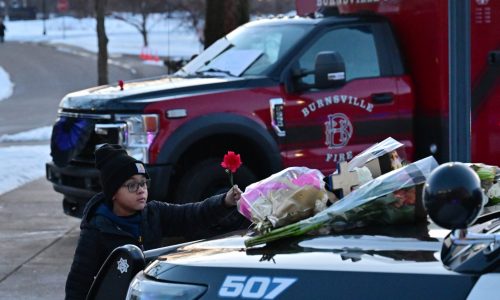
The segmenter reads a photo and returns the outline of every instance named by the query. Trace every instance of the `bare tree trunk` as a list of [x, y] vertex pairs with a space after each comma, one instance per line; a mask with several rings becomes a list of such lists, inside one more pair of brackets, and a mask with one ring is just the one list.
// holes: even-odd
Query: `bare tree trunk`
[[147, 14], [144, 10], [141, 14], [142, 16], [141, 29], [140, 31], [143, 39], [143, 43], [144, 47], [148, 47], [148, 37], [147, 24], [148, 12]]
[[148, 42], [148, 38], [147, 31], [145, 30], [141, 30], [141, 33], [143, 41], [143, 45], [144, 47], [148, 47], [149, 43]]
[[206, 0], [206, 20], [204, 33], [205, 41], [205, 49], [217, 40], [249, 20], [249, 9], [248, 0]]
[[226, 17], [224, 11], [224, 4], [225, 0], [206, 0], [206, 12], [205, 19], [204, 40], [204, 44], [205, 48], [207, 48], [218, 39], [223, 36], [224, 26], [224, 17]]
[[108, 76], [108, 55], [107, 46], [108, 40], [105, 29], [105, 13], [107, 4], [107, 0], [95, 0], [96, 21], [97, 25], [96, 26], [98, 42], [98, 85], [104, 85], [109, 83]]
[[[247, 0], [238, 0], [237, 3], [238, 19], [238, 23], [236, 27], [235, 28], [239, 26], [248, 22], [249, 22], [250, 18], [250, 8], [249, 1]], [[276, 1], [274, 2], [278, 2], [280, 1]]]
[[235, 3], [240, 1], [229, 0], [231, 1], [229, 1], [225, 0], [223, 6], [224, 4], [224, 16], [225, 16], [224, 20], [223, 33], [227, 33], [238, 27], [238, 18], [237, 3]]

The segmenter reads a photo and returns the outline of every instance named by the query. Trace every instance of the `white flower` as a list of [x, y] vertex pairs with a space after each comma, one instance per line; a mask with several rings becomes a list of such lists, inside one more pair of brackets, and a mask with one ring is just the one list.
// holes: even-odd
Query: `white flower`
[[488, 190], [487, 194], [488, 198], [492, 199], [495, 198], [500, 198], [500, 181], [492, 185], [490, 189]]
[[366, 166], [364, 166], [360, 168], [356, 167], [355, 166], [354, 171], [356, 171], [357, 175], [358, 175], [359, 183], [360, 186], [369, 181], [373, 179], [371, 172]]

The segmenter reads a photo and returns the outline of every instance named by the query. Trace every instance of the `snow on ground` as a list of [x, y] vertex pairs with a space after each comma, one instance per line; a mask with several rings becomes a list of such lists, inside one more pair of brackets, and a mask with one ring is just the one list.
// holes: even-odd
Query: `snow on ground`
[[[108, 49], [110, 56], [124, 54], [138, 55], [146, 51], [151, 55], [164, 57], [183, 58], [199, 53], [203, 49], [194, 30], [183, 25], [179, 19], [166, 19], [164, 15], [153, 15], [150, 21], [149, 49], [142, 48], [142, 38], [137, 30], [125, 22], [110, 18], [106, 19], [106, 32], [109, 40]], [[45, 173], [45, 162], [51, 161], [49, 144], [51, 127], [44, 127], [20, 133], [0, 136], [0, 160], [2, 167], [0, 171], [0, 195], [17, 188], [33, 180], [43, 177]], [[59, 17], [45, 20], [46, 35], [42, 35], [44, 24], [42, 20], [21, 21], [6, 21], [6, 42], [12, 41], [31, 42], [44, 42], [56, 45], [66, 45], [79, 47], [97, 53], [97, 40], [95, 30], [95, 18], [76, 19], [72, 17]], [[13, 91], [15, 83], [11, 82], [9, 74], [0, 65], [0, 101], [7, 101]], [[46, 141], [46, 145], [11, 145], [19, 142], [29, 142], [31, 141]], [[9, 146], [2, 144], [8, 142]]]
[[[77, 46], [93, 52], [97, 52], [96, 22], [94, 18], [77, 19], [67, 16], [45, 20], [46, 35], [43, 35], [43, 20], [15, 21], [5, 22], [7, 29], [5, 41], [30, 41], [47, 42], [53, 44], [63, 44]], [[155, 14], [148, 19], [149, 37], [149, 51], [153, 54], [165, 57], [190, 57], [201, 52], [203, 48], [196, 34], [193, 29], [183, 24], [180, 19], [167, 19], [165, 15]], [[105, 22], [107, 36], [109, 40], [108, 45], [108, 51], [110, 55], [123, 54], [132, 54], [139, 55], [143, 49], [142, 37], [136, 29], [123, 21], [111, 18], [107, 18]]]
[[0, 66], [0, 101], [1, 101], [10, 97], [13, 91], [13, 87], [14, 87], [13, 83], [10, 81], [10, 77], [8, 73]]
[[49, 141], [51, 136], [52, 127], [50, 126], [34, 129], [27, 131], [14, 134], [7, 134], [0, 136], [0, 143], [5, 142], [18, 142], [41, 141]]
[[26, 146], [18, 146], [0, 147], [0, 156], [2, 164], [2, 168], [0, 170], [0, 195], [1, 195], [25, 184], [33, 180], [43, 177], [45, 174], [45, 162], [50, 161], [50, 146], [48, 145]]
[[[14, 134], [6, 134], [0, 136], [0, 159], [2, 167], [0, 170], [0, 195], [15, 189], [33, 180], [43, 177], [45, 174], [45, 163], [51, 160], [50, 153], [50, 147], [49, 142], [52, 128], [49, 126]], [[42, 145], [2, 146], [2, 143], [9, 142], [13, 143], [20, 142], [28, 142], [26, 141], [48, 142]]]

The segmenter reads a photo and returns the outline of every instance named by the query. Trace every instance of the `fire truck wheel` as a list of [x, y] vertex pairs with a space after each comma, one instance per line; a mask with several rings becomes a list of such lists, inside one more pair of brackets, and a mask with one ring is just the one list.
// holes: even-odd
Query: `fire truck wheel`
[[[185, 172], [179, 182], [175, 195], [174, 203], [179, 203], [196, 202], [217, 194], [224, 193], [229, 189], [230, 185], [229, 176], [221, 166], [221, 159], [211, 158], [202, 161], [198, 163]], [[257, 181], [257, 178], [250, 168], [243, 164], [234, 175], [234, 184], [235, 182], [243, 192], [246, 186]]]

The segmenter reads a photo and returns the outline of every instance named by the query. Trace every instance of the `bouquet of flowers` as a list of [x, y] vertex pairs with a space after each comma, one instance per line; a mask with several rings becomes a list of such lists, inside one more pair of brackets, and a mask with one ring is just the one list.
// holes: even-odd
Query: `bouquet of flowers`
[[[360, 153], [353, 158], [348, 164], [349, 171], [351, 171], [355, 168], [359, 168], [364, 166], [371, 161], [380, 157], [384, 155], [393, 153], [399, 149], [403, 149], [403, 144], [392, 138], [390, 136], [384, 140], [371, 146]], [[391, 160], [392, 169], [396, 169], [402, 166], [402, 159], [400, 158], [400, 154], [396, 152], [397, 156], [392, 154], [392, 162]]]
[[269, 177], [248, 186], [238, 202], [238, 209], [240, 213], [255, 224], [255, 229], [261, 233], [267, 232], [274, 228], [289, 224], [313, 215], [325, 208], [328, 197], [327, 191], [323, 187], [323, 175], [320, 171], [303, 167], [290, 167]]
[[334, 201], [342, 198], [363, 184], [381, 175], [396, 169], [400, 168], [408, 163], [406, 162], [403, 144], [390, 137], [382, 141], [373, 145], [354, 157], [349, 163], [345, 162], [338, 163], [336, 171], [324, 178], [326, 189], [334, 194], [335, 199], [330, 199]]
[[500, 204], [500, 168], [496, 166], [493, 166], [480, 163], [474, 163], [469, 165], [476, 173], [479, 177], [481, 181], [481, 185], [487, 197], [485, 205], [488, 206]]
[[375, 222], [389, 224], [405, 222], [413, 222], [415, 218], [415, 207], [418, 187], [422, 185], [428, 177], [433, 169], [438, 166], [436, 160], [430, 156], [380, 176], [364, 184], [327, 208], [311, 217], [257, 236], [248, 238], [244, 244], [249, 247], [287, 237], [298, 236], [326, 225], [330, 225], [335, 230], [362, 226]]

